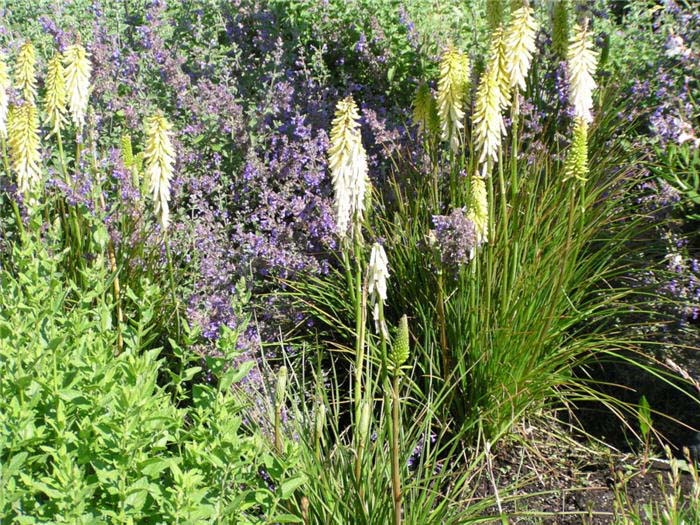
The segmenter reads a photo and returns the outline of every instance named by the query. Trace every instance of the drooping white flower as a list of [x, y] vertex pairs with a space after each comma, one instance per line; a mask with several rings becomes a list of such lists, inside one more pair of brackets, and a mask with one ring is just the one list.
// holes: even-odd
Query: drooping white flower
[[387, 280], [389, 276], [388, 265], [388, 260], [384, 248], [378, 243], [374, 243], [371, 251], [368, 269], [368, 295], [375, 296], [383, 301], [387, 300]]
[[373, 304], [373, 316], [377, 333], [381, 333], [388, 339], [388, 330], [385, 322], [383, 322], [379, 314], [380, 310], [379, 301], [385, 302], [387, 298], [387, 281], [389, 277], [388, 262], [386, 254], [383, 248], [379, 243], [375, 243], [372, 248], [371, 252], [369, 265], [367, 270], [368, 274], [368, 293]]

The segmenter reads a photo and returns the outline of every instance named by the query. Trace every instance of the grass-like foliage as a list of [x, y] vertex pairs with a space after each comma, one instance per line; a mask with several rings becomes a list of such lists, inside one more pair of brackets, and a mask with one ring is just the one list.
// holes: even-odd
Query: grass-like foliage
[[[209, 364], [221, 373], [210, 382], [190, 385], [201, 368], [193, 365], [200, 360], [181, 349], [166, 367], [158, 349], [142, 351], [153, 321], [152, 301], [159, 291], [151, 286], [138, 314], [124, 334], [125, 349], [115, 358], [117, 346], [107, 276], [102, 268], [86, 268], [83, 277], [90, 290], [80, 289], [60, 270], [62, 255], [52, 255], [38, 245], [19, 249], [13, 253], [14, 271], [3, 270], [0, 279], [3, 292], [0, 304], [0, 462], [3, 471], [0, 489], [0, 516], [9, 523], [85, 523], [106, 522], [159, 523], [268, 523], [283, 519], [280, 501], [289, 496], [284, 484], [289, 477], [285, 466], [270, 453], [264, 440], [241, 429], [245, 404], [232, 395], [228, 387], [243, 376], [246, 370], [223, 370], [224, 361]], [[259, 475], [259, 468], [269, 473], [269, 487]], [[231, 349], [221, 348], [230, 360]]]

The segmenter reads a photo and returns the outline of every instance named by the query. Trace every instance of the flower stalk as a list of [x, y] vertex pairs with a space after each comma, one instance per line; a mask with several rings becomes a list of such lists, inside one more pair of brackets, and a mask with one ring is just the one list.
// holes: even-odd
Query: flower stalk
[[368, 169], [366, 155], [361, 139], [358, 109], [352, 97], [349, 96], [337, 103], [335, 115], [330, 136], [330, 147], [328, 151], [329, 163], [334, 191], [334, 206], [336, 214], [336, 223], [339, 236], [342, 242], [350, 235], [355, 238], [360, 234], [364, 205]]
[[24, 103], [34, 105], [36, 97], [36, 93], [37, 87], [35, 70], [37, 61], [35, 48], [29, 39], [21, 47], [17, 56], [15, 67], [15, 84], [18, 90], [21, 92]]
[[573, 107], [575, 117], [582, 118], [587, 124], [593, 121], [592, 111], [593, 103], [592, 94], [597, 85], [594, 79], [597, 62], [597, 53], [593, 50], [593, 46], [586, 22], [581, 26], [575, 25], [573, 30], [574, 34], [570, 42], [567, 55], [570, 79], [570, 101]]
[[442, 139], [448, 142], [453, 154], [457, 154], [459, 150], [461, 141], [461, 133], [464, 127], [465, 106], [469, 85], [469, 75], [470, 67], [468, 58], [466, 54], [450, 45], [443, 54], [440, 64], [440, 75], [438, 86], [437, 108], [441, 126]]
[[392, 375], [392, 383], [391, 394], [392, 398], [391, 439], [392, 493], [394, 506], [393, 519], [393, 525], [400, 525], [402, 521], [402, 499], [399, 450], [399, 441], [401, 429], [400, 422], [400, 381], [402, 374], [402, 367], [410, 357], [410, 344], [407, 315], [403, 315], [400, 320], [396, 336], [394, 340], [389, 358], [389, 365]]
[[8, 135], [9, 150], [12, 167], [16, 173], [18, 192], [22, 194], [28, 207], [33, 207], [36, 203], [36, 196], [41, 182], [40, 161], [41, 163], [38, 113], [35, 106], [27, 102], [20, 106], [14, 106], [10, 112]]
[[85, 117], [89, 100], [90, 82], [90, 75], [92, 70], [92, 66], [88, 54], [83, 46], [79, 42], [68, 47], [64, 53], [63, 58], [65, 69], [65, 83], [68, 95], [68, 105], [72, 120], [79, 135], [85, 123]]

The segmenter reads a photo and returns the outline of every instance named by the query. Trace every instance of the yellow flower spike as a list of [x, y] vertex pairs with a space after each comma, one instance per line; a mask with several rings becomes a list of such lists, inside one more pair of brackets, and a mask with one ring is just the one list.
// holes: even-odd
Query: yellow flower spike
[[35, 49], [31, 41], [27, 40], [21, 47], [18, 54], [15, 67], [15, 83], [17, 88], [21, 91], [23, 99], [27, 103], [34, 104], [36, 96], [36, 81], [35, 72], [37, 59]]
[[7, 139], [7, 124], [9, 104], [9, 97], [10, 79], [7, 65], [2, 55], [0, 55], [0, 138]]
[[570, 42], [567, 55], [570, 81], [569, 88], [569, 97], [574, 110], [574, 116], [582, 118], [589, 124], [592, 120], [592, 111], [593, 103], [592, 94], [597, 85], [594, 79], [597, 61], [597, 55], [593, 49], [593, 45], [590, 39], [590, 34], [586, 26], [580, 26], [576, 24], [573, 30], [574, 35]]
[[565, 166], [565, 180], [574, 178], [582, 182], [586, 182], [588, 173], [588, 126], [586, 121], [581, 117], [575, 117], [574, 121], [573, 138], [567, 158]]
[[8, 131], [8, 139], [9, 151], [12, 168], [16, 172], [18, 192], [22, 193], [28, 206], [33, 206], [36, 202], [35, 197], [41, 183], [39, 123], [36, 107], [28, 103], [18, 106], [13, 106], [10, 111]]
[[358, 109], [351, 95], [337, 102], [335, 115], [330, 136], [330, 146], [328, 151], [329, 163], [334, 191], [334, 204], [338, 234], [341, 239], [345, 238], [355, 225], [361, 221], [364, 209], [368, 172], [366, 153], [362, 145]]
[[440, 122], [437, 110], [436, 102], [427, 83], [422, 83], [419, 87], [417, 91], [413, 106], [413, 116], [414, 124], [418, 127], [419, 133], [423, 133], [438, 134], [440, 127]]
[[513, 13], [506, 34], [506, 54], [507, 70], [509, 75], [511, 87], [525, 90], [527, 77], [533, 54], [536, 48], [535, 44], [537, 28], [533, 10], [527, 6], [522, 6]]
[[440, 64], [440, 76], [438, 84], [438, 95], [437, 99], [438, 113], [441, 125], [442, 139], [449, 142], [451, 150], [456, 154], [459, 150], [460, 144], [460, 132], [464, 126], [463, 121], [468, 92], [470, 67], [467, 55], [450, 45], [443, 54]]
[[170, 218], [169, 208], [170, 190], [170, 181], [174, 172], [175, 153], [171, 140], [171, 132], [172, 126], [160, 112], [146, 119], [146, 147], [144, 153], [145, 167], [145, 175], [149, 184], [149, 191], [154, 202], [154, 212], [160, 223], [164, 232], [168, 229]]
[[66, 119], [65, 114], [67, 110], [66, 105], [68, 100], [64, 75], [64, 70], [60, 55], [55, 55], [48, 63], [45, 83], [46, 87], [45, 104], [45, 108], [47, 115], [46, 122], [51, 128], [49, 135], [54, 134], [59, 134], [62, 128], [66, 123]]
[[502, 110], [506, 110], [511, 104], [511, 92], [510, 75], [508, 72], [508, 68], [506, 42], [506, 35], [502, 27], [498, 27], [492, 33], [492, 40], [489, 52], [487, 68], [493, 68], [497, 73], [497, 80], [501, 97], [501, 106]]
[[499, 81], [498, 69], [490, 65], [482, 75], [477, 91], [473, 121], [475, 141], [479, 156], [478, 161], [480, 165], [490, 159], [495, 163], [498, 158], [498, 152], [501, 146], [502, 139], [506, 132], [505, 124], [501, 112], [504, 98]]
[[485, 180], [477, 174], [473, 174], [470, 179], [470, 203], [467, 217], [475, 224], [477, 246], [488, 242], [488, 197]]
[[80, 130], [85, 122], [85, 116], [88, 104], [90, 85], [90, 76], [92, 68], [88, 55], [84, 47], [79, 43], [70, 46], [66, 49], [63, 55], [63, 60], [65, 68], [65, 83], [68, 95], [69, 108], [72, 120], [76, 127]]

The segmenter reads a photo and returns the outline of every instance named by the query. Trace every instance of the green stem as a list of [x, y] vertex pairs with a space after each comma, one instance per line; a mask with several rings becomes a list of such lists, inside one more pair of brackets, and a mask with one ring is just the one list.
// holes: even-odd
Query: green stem
[[518, 153], [519, 143], [518, 139], [519, 123], [519, 111], [517, 111], [516, 106], [518, 103], [518, 95], [516, 90], [513, 103], [511, 115], [512, 123], [512, 135], [510, 167], [511, 167], [511, 179], [510, 184], [511, 198], [514, 199], [518, 192]]
[[506, 270], [503, 273], [503, 279], [500, 284], [501, 306], [501, 310], [504, 315], [507, 311], [507, 305], [506, 303], [507, 295], [510, 289], [510, 284], [507, 280], [509, 265], [509, 244], [507, 240], [509, 233], [507, 195], [506, 191], [504, 170], [503, 165], [503, 157], [502, 150], [499, 150], [499, 159], [498, 168], [500, 192], [501, 223], [499, 226], [503, 241], [501, 244], [503, 251], [502, 259], [500, 266]]
[[395, 370], [394, 375], [392, 389], [392, 445], [391, 449], [392, 459], [392, 488], [394, 508], [393, 525], [400, 525], [402, 520], [401, 499], [402, 498], [401, 489], [399, 451], [400, 417], [400, 400], [399, 396], [400, 370]]
[[[364, 444], [361, 437], [357, 431], [361, 423], [363, 371], [364, 364], [367, 297], [367, 286], [363, 277], [363, 265], [360, 234], [360, 225], [358, 220], [354, 232], [354, 253], [356, 268], [355, 284], [356, 288], [356, 297], [361, 298], [355, 305], [356, 323], [356, 342], [355, 349], [356, 353], [354, 398], [355, 412], [355, 435], [357, 440], [356, 445], [356, 452], [354, 474], [359, 487], [361, 484], [361, 470]], [[359, 498], [363, 499], [363, 494], [361, 489]]]
[[169, 273], [169, 277], [172, 299], [175, 306], [176, 322], [178, 341], [181, 340], [181, 330], [180, 311], [180, 307], [176, 292], [171, 252], [166, 232], [163, 239], [166, 249], [166, 254]]
[[442, 268], [441, 266], [437, 272], [438, 295], [437, 304], [438, 323], [440, 331], [440, 341], [442, 361], [442, 369], [443, 379], [446, 386], [448, 383], [451, 367], [451, 361], [449, 353], [446, 331], [446, 318], [444, 304], [445, 300], [444, 285], [444, 276]]

